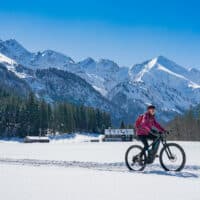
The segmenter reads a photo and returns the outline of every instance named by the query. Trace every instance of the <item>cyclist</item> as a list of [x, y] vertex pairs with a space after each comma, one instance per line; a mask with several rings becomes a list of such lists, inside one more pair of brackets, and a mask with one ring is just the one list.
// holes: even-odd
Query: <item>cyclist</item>
[[147, 162], [150, 163], [152, 163], [159, 147], [159, 142], [153, 144], [151, 150], [149, 150], [148, 149], [148, 140], [153, 140], [153, 142], [157, 139], [156, 133], [162, 133], [166, 130], [156, 121], [155, 116], [155, 106], [153, 105], [149, 105], [146, 112], [138, 117], [135, 124], [136, 134], [143, 144], [144, 146], [144, 151], [148, 150]]

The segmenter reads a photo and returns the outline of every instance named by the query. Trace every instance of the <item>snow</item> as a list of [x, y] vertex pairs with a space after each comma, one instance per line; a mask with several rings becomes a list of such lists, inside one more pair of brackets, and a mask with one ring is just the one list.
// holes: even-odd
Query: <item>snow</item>
[[185, 77], [176, 73], [173, 72], [169, 70], [161, 65], [158, 65], [158, 69], [166, 72], [172, 75], [185, 80], [189, 82], [188, 86], [195, 89], [200, 88], [200, 85], [191, 81]]
[[101, 141], [103, 135], [95, 134], [96, 133], [91, 134], [93, 133], [73, 133], [69, 134], [65, 134], [53, 136], [50, 136], [50, 142], [53, 143], [73, 143], [90, 142], [92, 140], [97, 140]]
[[135, 78], [135, 81], [138, 82], [142, 82], [142, 77], [147, 73], [155, 66], [157, 62], [157, 58], [155, 58], [153, 59], [145, 65], [143, 69], [139, 72]]
[[18, 77], [22, 79], [28, 78], [29, 76], [25, 73], [21, 72], [17, 72], [16, 69], [17, 68], [13, 65], [7, 65], [7, 69], [12, 72]]
[[200, 85], [195, 83], [191, 81], [188, 86], [194, 89], [200, 88]]
[[1, 63], [5, 64], [8, 70], [12, 72], [18, 77], [22, 79], [26, 78], [27, 76], [28, 78], [27, 74], [26, 74], [22, 72], [18, 72], [16, 71], [17, 63], [12, 59], [11, 59], [4, 55], [0, 53], [0, 63]]
[[28, 136], [25, 138], [32, 140], [36, 139], [45, 140], [49, 138], [44, 136], [39, 137], [41, 136]]
[[158, 70], [161, 70], [166, 72], [170, 74], [179, 78], [186, 79], [184, 76], [178, 74], [173, 72], [170, 70], [166, 68], [161, 65], [158, 65]]
[[0, 54], [0, 62], [5, 63], [11, 65], [16, 64], [16, 62], [12, 59], [9, 58], [1, 53]]
[[111, 200], [132, 199], [143, 200], [147, 199], [152, 200], [158, 200], [181, 199], [186, 200], [190, 199], [195, 200], [199, 199], [200, 193], [199, 189], [200, 181], [200, 161], [199, 157], [200, 149], [200, 142], [178, 142], [186, 150], [187, 160], [185, 169], [181, 172], [174, 173], [170, 172], [165, 172], [156, 161], [156, 163], [147, 167], [144, 172], [131, 172], [124, 166], [124, 154], [126, 150], [132, 143], [61, 143], [35, 144], [26, 144], [20, 143], [0, 142], [0, 179], [1, 197], [2, 199], [7, 200], [13, 199], [20, 200], [46, 199], [50, 200], [59, 199], [69, 199], [78, 200], [82, 199], [93, 200]]
[[98, 87], [94, 85], [93, 84], [93, 88], [97, 91], [99, 92], [104, 96], [106, 96], [108, 92], [108, 91], [105, 90], [105, 89]]

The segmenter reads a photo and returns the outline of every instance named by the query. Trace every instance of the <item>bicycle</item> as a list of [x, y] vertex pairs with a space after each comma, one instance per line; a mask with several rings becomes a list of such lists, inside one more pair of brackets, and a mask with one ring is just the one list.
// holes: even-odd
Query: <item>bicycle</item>
[[[125, 163], [129, 170], [138, 171], [143, 171], [148, 163], [147, 151], [151, 150], [152, 145], [154, 145], [154, 143], [158, 142], [164, 146], [161, 149], [158, 158], [159, 156], [159, 161], [163, 169], [167, 171], [180, 171], [184, 168], [186, 160], [186, 156], [184, 151], [182, 147], [179, 145], [175, 143], [167, 143], [167, 134], [169, 134], [169, 131], [167, 131], [162, 134], [156, 134], [157, 138], [156, 137], [155, 141], [148, 145], [148, 148], [146, 152], [143, 147], [139, 145], [133, 145], [128, 148], [125, 155]], [[154, 155], [152, 162], [153, 163], [156, 157], [157, 152], [155, 152]]]

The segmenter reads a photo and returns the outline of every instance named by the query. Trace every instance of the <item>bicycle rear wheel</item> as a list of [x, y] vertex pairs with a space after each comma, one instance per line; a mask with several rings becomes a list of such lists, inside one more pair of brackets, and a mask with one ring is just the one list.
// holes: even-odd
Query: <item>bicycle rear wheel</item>
[[125, 162], [127, 167], [131, 170], [136, 171], [140, 171], [144, 170], [144, 169], [146, 165], [146, 155], [145, 153], [141, 153], [143, 152], [143, 148], [141, 146], [137, 145], [133, 145], [131, 146], [130, 146], [126, 152], [125, 157]]
[[184, 150], [183, 151], [182, 147], [175, 143], [168, 143], [161, 149], [160, 156], [160, 163], [163, 168], [167, 171], [180, 171], [184, 168], [186, 160], [186, 156]]

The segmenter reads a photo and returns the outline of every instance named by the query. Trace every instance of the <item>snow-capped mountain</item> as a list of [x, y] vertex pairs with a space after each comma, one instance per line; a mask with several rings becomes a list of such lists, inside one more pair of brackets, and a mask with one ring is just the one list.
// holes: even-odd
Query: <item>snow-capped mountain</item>
[[118, 66], [115, 62], [107, 59], [96, 60], [89, 58], [79, 62], [75, 62], [69, 57], [57, 52], [51, 50], [47, 50], [42, 52], [32, 53], [27, 50], [15, 40], [10, 40], [4, 41], [0, 40], [0, 61], [2, 69], [16, 78], [26, 83], [28, 87], [35, 92], [38, 97], [42, 97], [49, 101], [56, 101], [60, 100], [73, 102], [99, 108], [110, 112], [120, 118], [120, 116], [130, 122], [133, 122], [136, 116], [145, 110], [146, 105], [151, 103], [156, 105], [163, 121], [167, 121], [177, 114], [182, 113], [191, 106], [194, 106], [200, 102], [200, 71], [196, 69], [187, 69], [164, 57], [160, 56], [139, 64], [137, 64], [130, 68]]
[[64, 66], [70, 64], [74, 63], [74, 61], [69, 57], [55, 51], [50, 50], [46, 50], [41, 52], [32, 53], [27, 50], [20, 44], [15, 40], [13, 39], [12, 39], [4, 41], [0, 40], [0, 53], [1, 53], [12, 59], [16, 61], [17, 63], [32, 69], [38, 69], [51, 68], [64, 69]]
[[120, 118], [122, 113], [118, 107], [104, 97], [82, 78], [76, 75], [66, 71], [60, 70], [53, 68], [49, 68], [51, 69], [46, 69], [36, 70], [35, 75], [31, 80], [29, 77], [28, 82], [29, 84], [38, 97], [46, 99], [48, 101], [65, 101], [81, 105], [98, 108], [105, 111], [109, 112], [115, 115], [115, 119]]
[[43, 69], [39, 69], [33, 70], [20, 65], [13, 60], [0, 53], [0, 84], [8, 86], [10, 89], [14, 89], [18, 93], [24, 95], [28, 94], [32, 90], [38, 98], [42, 98], [49, 102], [60, 102], [65, 101], [81, 105], [98, 108], [102, 110], [110, 113], [114, 116], [112, 120], [117, 121], [122, 115], [123, 111], [114, 104], [105, 98], [88, 83], [85, 80], [78, 76], [69, 72], [61, 70], [55, 68]]
[[91, 58], [88, 58], [84, 60], [73, 65], [68, 65], [65, 70], [72, 72], [76, 74], [84, 79], [93, 86], [93, 88], [100, 92], [103, 96], [107, 96], [109, 91], [113, 88], [118, 84], [127, 80], [128, 78], [128, 68], [124, 67], [120, 67], [114, 62], [110, 60], [106, 59], [102, 59], [97, 62]]
[[129, 81], [119, 84], [109, 92], [108, 98], [113, 102], [118, 103], [125, 110], [129, 113], [135, 112], [134, 104], [143, 111], [148, 104], [153, 104], [157, 106], [159, 112], [162, 116], [162, 119], [165, 121], [169, 120], [173, 115], [178, 113], [180, 114], [191, 106], [200, 103], [200, 86], [198, 77], [195, 77], [191, 80], [192, 75], [190, 70], [188, 70], [182, 67], [162, 56], [160, 56], [149, 61], [133, 66], [129, 71], [130, 78]]
[[0, 40], [0, 53], [1, 53], [14, 60], [18, 63], [23, 65], [27, 66], [31, 59], [32, 55], [28, 50], [27, 50], [20, 44], [15, 40], [13, 39], [12, 39], [4, 41]]

